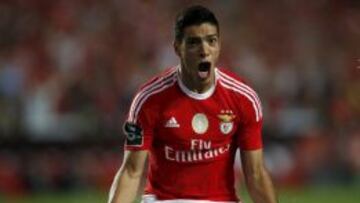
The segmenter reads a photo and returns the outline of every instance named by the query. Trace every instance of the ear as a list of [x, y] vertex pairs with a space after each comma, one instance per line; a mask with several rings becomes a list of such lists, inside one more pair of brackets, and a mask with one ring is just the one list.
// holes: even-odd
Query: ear
[[180, 42], [179, 42], [175, 40], [173, 43], [174, 50], [176, 54], [176, 55], [180, 57]]

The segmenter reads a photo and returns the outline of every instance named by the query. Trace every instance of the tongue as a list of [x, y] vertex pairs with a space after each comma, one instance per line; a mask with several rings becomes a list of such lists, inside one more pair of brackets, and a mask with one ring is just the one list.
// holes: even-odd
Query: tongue
[[198, 76], [203, 79], [205, 79], [209, 76], [210, 68], [211, 65], [210, 62], [203, 62], [199, 64], [198, 71]]
[[198, 74], [200, 78], [204, 79], [208, 77], [209, 72], [207, 71], [198, 71]]

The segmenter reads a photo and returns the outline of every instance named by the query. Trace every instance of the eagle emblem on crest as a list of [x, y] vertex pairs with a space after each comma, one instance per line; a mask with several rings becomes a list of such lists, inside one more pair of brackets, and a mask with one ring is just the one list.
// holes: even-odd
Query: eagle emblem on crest
[[224, 134], [229, 134], [231, 132], [233, 128], [234, 122], [233, 122], [236, 117], [232, 111], [230, 110], [223, 110], [219, 115], [218, 113], [218, 117], [220, 120], [220, 131]]

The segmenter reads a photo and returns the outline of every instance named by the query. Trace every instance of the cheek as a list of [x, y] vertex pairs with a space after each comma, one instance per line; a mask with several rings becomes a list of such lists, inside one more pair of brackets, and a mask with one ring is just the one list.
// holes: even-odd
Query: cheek
[[197, 57], [197, 51], [194, 49], [188, 49], [184, 51], [183, 54], [184, 58], [187, 60], [191, 60]]
[[218, 49], [214, 49], [213, 54], [214, 58], [218, 58], [219, 56], [220, 50]]

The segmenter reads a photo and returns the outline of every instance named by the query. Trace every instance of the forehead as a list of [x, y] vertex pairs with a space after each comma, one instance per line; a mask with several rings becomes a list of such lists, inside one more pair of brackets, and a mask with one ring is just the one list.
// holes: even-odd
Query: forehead
[[199, 25], [193, 25], [189, 26], [184, 29], [184, 36], [185, 38], [192, 37], [204, 37], [210, 35], [218, 35], [218, 31], [216, 26], [212, 24], [208, 23], [203, 23]]

